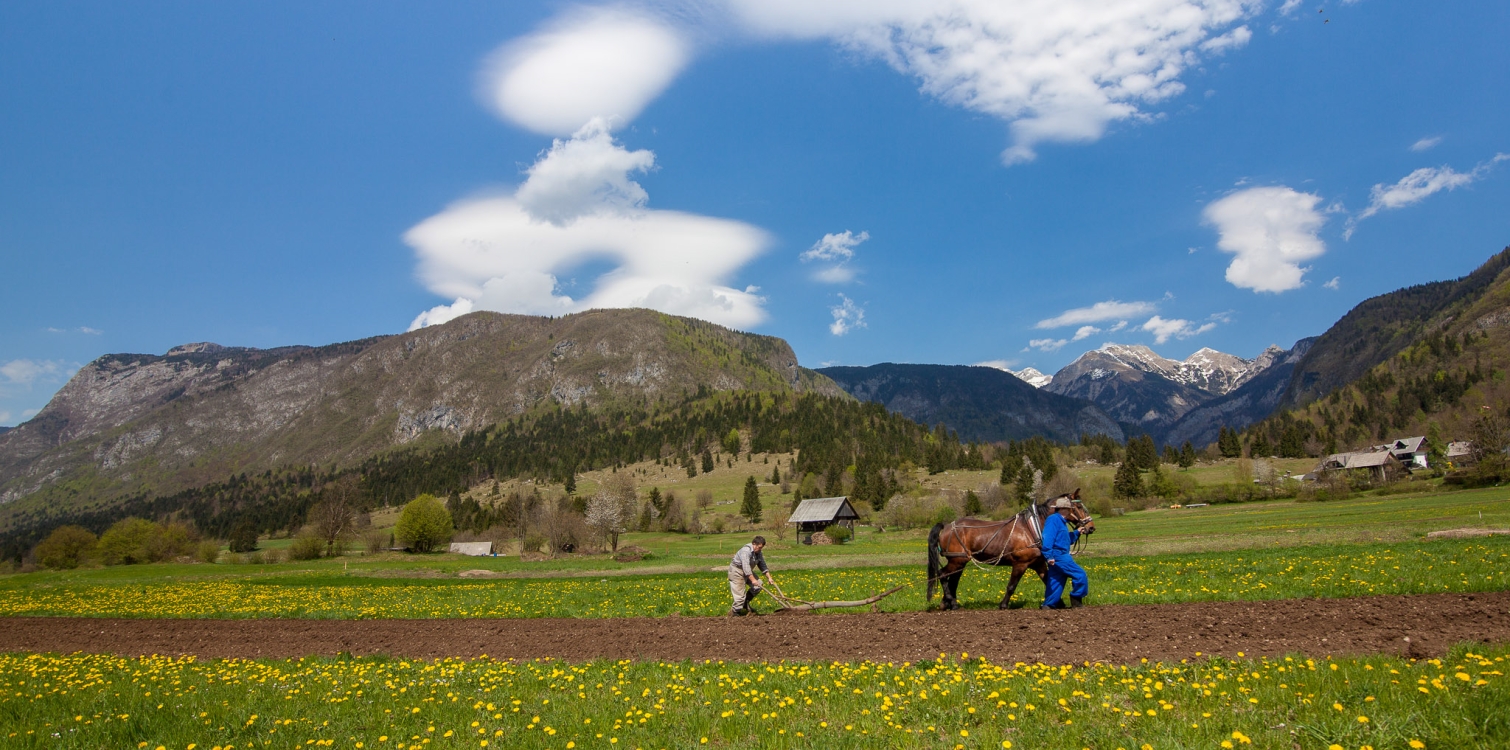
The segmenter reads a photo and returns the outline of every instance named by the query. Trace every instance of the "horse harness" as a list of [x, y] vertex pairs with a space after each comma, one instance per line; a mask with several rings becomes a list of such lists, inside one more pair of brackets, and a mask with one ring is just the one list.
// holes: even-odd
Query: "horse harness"
[[[1038, 519], [1037, 504], [1035, 503], [1012, 517], [1010, 525], [1011, 530], [1015, 532], [1018, 524], [1023, 519], [1023, 515], [1027, 514], [1029, 526], [1033, 534], [1033, 545], [1042, 546], [1042, 526]], [[981, 563], [975, 559], [974, 554], [969, 553], [969, 548], [960, 537], [959, 527], [951, 523], [951, 531], [954, 535], [954, 539], [967, 554], [965, 555], [970, 562], [980, 565]], [[981, 549], [988, 549], [1008, 527], [1007, 522], [999, 522], [997, 531]], [[1002, 550], [990, 564], [994, 566], [999, 566], [1002, 559], [1006, 557], [1009, 552], [1015, 552], [1015, 549], [1009, 550], [1004, 543]], [[940, 546], [939, 553], [945, 557], [950, 557]], [[1080, 504], [1078, 500], [1071, 501]], [[1008, 539], [1012, 538], [1009, 532]]]

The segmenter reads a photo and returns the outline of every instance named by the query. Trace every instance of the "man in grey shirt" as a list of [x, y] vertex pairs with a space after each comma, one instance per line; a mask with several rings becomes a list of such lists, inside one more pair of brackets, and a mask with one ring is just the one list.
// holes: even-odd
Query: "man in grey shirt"
[[743, 546], [736, 552], [729, 566], [728, 576], [733, 602], [731, 616], [742, 616], [750, 612], [750, 601], [762, 590], [759, 579], [755, 572], [756, 568], [764, 574], [768, 582], [774, 583], [762, 554], [766, 541], [762, 536], [755, 536], [751, 543]]

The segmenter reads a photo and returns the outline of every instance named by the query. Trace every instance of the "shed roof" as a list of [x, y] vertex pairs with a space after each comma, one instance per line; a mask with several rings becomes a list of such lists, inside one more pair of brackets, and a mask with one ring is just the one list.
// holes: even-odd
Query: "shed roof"
[[1469, 441], [1454, 441], [1448, 443], [1446, 457], [1450, 458], [1468, 455], [1472, 453], [1472, 443]]
[[858, 515], [849, 502], [847, 497], [842, 496], [827, 498], [815, 498], [803, 500], [789, 518], [787, 523], [812, 523], [831, 522], [840, 520], [857, 519]]
[[1384, 450], [1334, 454], [1327, 457], [1322, 463], [1322, 468], [1339, 468], [1346, 469], [1369, 468], [1384, 466], [1397, 460], [1388, 449]]

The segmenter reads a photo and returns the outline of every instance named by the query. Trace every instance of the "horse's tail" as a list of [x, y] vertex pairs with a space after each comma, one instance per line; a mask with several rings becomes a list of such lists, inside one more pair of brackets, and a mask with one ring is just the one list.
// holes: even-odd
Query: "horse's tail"
[[942, 566], [939, 553], [940, 535], [944, 527], [944, 523], [938, 523], [932, 528], [928, 537], [927, 596], [925, 602], [931, 602], [939, 574]]

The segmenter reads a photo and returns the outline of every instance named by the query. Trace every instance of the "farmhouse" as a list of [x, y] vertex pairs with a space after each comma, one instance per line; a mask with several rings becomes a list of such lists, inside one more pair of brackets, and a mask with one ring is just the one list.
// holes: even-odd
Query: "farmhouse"
[[800, 538], [809, 539], [812, 533], [820, 531], [834, 524], [840, 524], [852, 529], [859, 516], [845, 496], [826, 498], [815, 498], [803, 500], [789, 518], [788, 523], [796, 526]]
[[1404, 470], [1403, 463], [1393, 455], [1391, 450], [1385, 448], [1346, 453], [1333, 454], [1326, 457], [1317, 468], [1317, 473], [1341, 471], [1351, 473], [1367, 472], [1373, 481], [1386, 481], [1396, 477]]
[[1425, 436], [1416, 436], [1394, 440], [1390, 443], [1372, 447], [1369, 451], [1387, 450], [1407, 468], [1427, 468], [1428, 464], [1427, 456], [1428, 448]]

